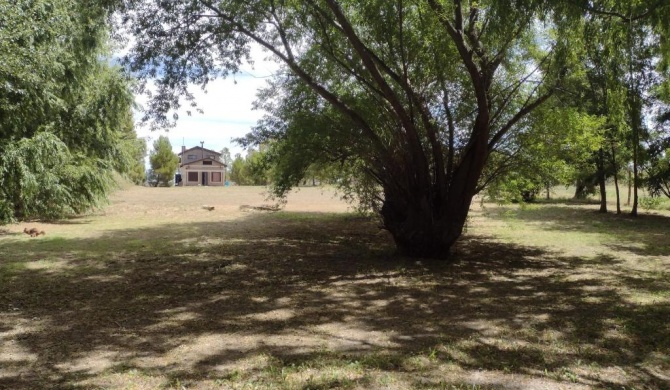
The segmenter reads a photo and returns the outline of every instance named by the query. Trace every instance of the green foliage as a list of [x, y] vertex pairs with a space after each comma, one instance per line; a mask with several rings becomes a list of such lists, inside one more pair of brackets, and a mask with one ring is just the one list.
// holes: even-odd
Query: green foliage
[[245, 163], [244, 160], [238, 152], [235, 157], [235, 159], [231, 162], [230, 169], [230, 180], [235, 183], [240, 184], [244, 184], [242, 183], [246, 181], [243, 177], [243, 172]]
[[[308, 88], [291, 78], [276, 80], [265, 89], [260, 91], [257, 104], [269, 113], [260, 121], [250, 134], [236, 141], [246, 148], [261, 144], [263, 152], [254, 154], [256, 170], [264, 172], [276, 197], [282, 197], [292, 188], [308, 181], [312, 180], [335, 185], [346, 199], [357, 205], [360, 210], [378, 210], [381, 206], [379, 200], [381, 188], [378, 182], [365, 167], [366, 160], [357, 156], [371, 156], [375, 153], [370, 148], [370, 144], [361, 139], [360, 135], [350, 133], [350, 121], [330, 106], [324, 106], [317, 96]], [[282, 100], [275, 97], [283, 96]]]
[[230, 180], [239, 185], [268, 185], [268, 168], [265, 153], [253, 149], [249, 149], [246, 158], [242, 158], [240, 154], [236, 154], [235, 158], [232, 162], [230, 168]]
[[[543, 145], [523, 138], [532, 131], [533, 120], [528, 116], [568, 83], [580, 89], [587, 85], [585, 74], [585, 26], [593, 14], [588, 2], [491, 1], [471, 2], [428, 0], [370, 1], [336, 0], [294, 1], [236, 0], [211, 3], [186, 0], [164, 1], [122, 1], [124, 25], [134, 34], [135, 44], [125, 64], [145, 82], [151, 79], [157, 86], [144, 118], [159, 126], [170, 122], [183, 97], [190, 99], [189, 82], [204, 86], [214, 77], [234, 73], [248, 57], [252, 43], [260, 45], [282, 63], [283, 68], [260, 95], [257, 105], [269, 113], [243, 142], [243, 146], [267, 145], [259, 159], [248, 162], [253, 172], [244, 175], [240, 159], [233, 163], [232, 176], [241, 183], [260, 173], [269, 174], [276, 194], [281, 195], [305, 178], [312, 168], [342, 166], [345, 180], [370, 208], [379, 210], [385, 227], [391, 232], [400, 250], [410, 255], [445, 256], [463, 230], [472, 196], [507, 168], [508, 158], [529, 144]], [[544, 165], [544, 176], [551, 176], [551, 158], [546, 165], [538, 159], [537, 166]], [[648, 12], [655, 15], [668, 8], [664, 5]], [[645, 12], [645, 6], [635, 3], [634, 12]], [[607, 113], [586, 110], [586, 114], [598, 117]], [[529, 153], [521, 161], [533, 160]]]
[[541, 189], [558, 185], [567, 185], [585, 181], [584, 172], [593, 172], [592, 157], [603, 141], [603, 130], [605, 118], [587, 114], [574, 107], [564, 106], [559, 99], [553, 99], [543, 107], [535, 111], [530, 117], [529, 126], [526, 132], [518, 136], [514, 144], [508, 144], [508, 148], [492, 155], [483, 179], [486, 186], [486, 195], [499, 202], [532, 201]]
[[268, 169], [269, 169], [263, 156], [265, 152], [252, 149], [250, 149], [247, 154], [245, 161], [245, 166], [243, 170], [243, 176], [248, 184], [255, 185], [268, 185]]
[[66, 46], [57, 44], [58, 36], [70, 36], [76, 24], [68, 14], [68, 5], [63, 2], [53, 2], [45, 0], [30, 1], [24, 0], [15, 1], [1, 0], [0, 6], [0, 71], [0, 139], [6, 140], [19, 138], [24, 135], [30, 137], [38, 131], [39, 125], [47, 121], [50, 115], [63, 107], [63, 100], [58, 92], [59, 82], [65, 77], [66, 69], [65, 62], [71, 62], [74, 58], [65, 50]]
[[505, 176], [504, 180], [498, 180], [487, 187], [486, 196], [500, 204], [511, 202], [515, 203], [524, 202], [530, 202], [534, 201], [536, 197], [542, 189], [541, 183], [536, 182], [529, 178], [516, 173], [511, 173]]
[[99, 205], [104, 200], [104, 196], [111, 187], [111, 171], [103, 160], [90, 158], [80, 155], [72, 155], [64, 143], [51, 132], [41, 132], [32, 137], [2, 145], [3, 152], [0, 156], [0, 173], [3, 178], [3, 184], [0, 188], [0, 220], [6, 223], [19, 219], [43, 218], [55, 219], [82, 212]]
[[660, 198], [658, 197], [642, 197], [639, 199], [640, 207], [641, 207], [645, 210], [655, 210], [660, 208], [662, 202]]
[[[593, 67], [598, 72], [592, 72], [590, 78], [598, 93], [592, 93], [593, 106], [600, 110], [599, 114], [608, 115], [609, 138], [614, 174], [623, 166], [615, 161], [616, 145], [626, 145], [624, 151], [633, 168], [634, 199], [631, 214], [637, 215], [639, 175], [640, 168], [644, 165], [645, 156], [644, 143], [650, 138], [647, 126], [652, 120], [647, 114], [653, 106], [658, 106], [658, 95], [653, 92], [662, 86], [670, 53], [667, 49], [668, 28], [663, 26], [669, 22], [670, 3], [664, 1], [652, 2], [637, 1], [629, 2], [607, 2], [594, 6], [585, 6], [592, 15], [593, 33], [584, 40], [591, 48], [590, 62], [595, 63]], [[607, 174], [604, 169], [602, 148], [599, 157], [599, 175], [602, 179]], [[605, 209], [604, 200], [600, 210]]]
[[[662, 2], [637, 2], [627, 3], [605, 1], [596, 3], [576, 1], [576, 7], [564, 22], [570, 27], [571, 56], [567, 59], [573, 63], [573, 77], [565, 82], [549, 107], [535, 111], [532, 130], [518, 138], [518, 149], [506, 151], [514, 162], [505, 170], [538, 184], [576, 184], [578, 198], [595, 192], [596, 187], [608, 178], [617, 174], [630, 163], [640, 165], [645, 155], [641, 142], [647, 137], [645, 124], [651, 122], [651, 118], [643, 118], [643, 112], [651, 106], [659, 107], [659, 99], [662, 95], [667, 55], [656, 43], [667, 41], [667, 28], [660, 28], [657, 24], [666, 12], [660, 11], [669, 5]], [[497, 161], [508, 161], [500, 156]], [[491, 192], [500, 192], [493, 188]]]
[[652, 195], [657, 196], [662, 194], [670, 198], [670, 149], [665, 150], [661, 150], [652, 156], [651, 166], [647, 174], [646, 184], [647, 188]]
[[145, 169], [146, 141], [143, 139], [135, 139], [127, 140], [128, 144], [127, 146], [123, 148], [123, 151], [128, 154], [129, 165], [125, 170], [125, 176], [135, 184], [139, 185], [145, 182], [146, 178]]
[[172, 147], [168, 137], [161, 135], [153, 144], [153, 149], [150, 155], [150, 164], [153, 171], [159, 184], [159, 185], [168, 186], [173, 179], [179, 163], [179, 157], [172, 151]]
[[[76, 105], [88, 99], [84, 95], [98, 94], [105, 95], [105, 89], [87, 88], [83, 91], [81, 87], [96, 79], [88, 76], [97, 72], [96, 68], [109, 66], [99, 62], [106, 39], [106, 12], [96, 1], [52, 0], [21, 0], [13, 1], [1, 0], [0, 5], [0, 83], [0, 139], [14, 139], [35, 134], [44, 123], [60, 120], [69, 125], [70, 120], [81, 120], [82, 116], [73, 109]], [[80, 128], [69, 129], [60, 128], [63, 132], [84, 130]]]
[[102, 2], [65, 0], [0, 0], [0, 147], [3, 151], [3, 170], [11, 173], [11, 177], [3, 175], [6, 184], [1, 193], [2, 213], [0, 223], [25, 218], [57, 218], [73, 213], [80, 213], [99, 204], [110, 191], [110, 177], [112, 170], [137, 178], [139, 156], [142, 147], [134, 132], [131, 108], [133, 103], [129, 80], [120, 69], [109, 65], [107, 43], [108, 37], [106, 24], [108, 13]]

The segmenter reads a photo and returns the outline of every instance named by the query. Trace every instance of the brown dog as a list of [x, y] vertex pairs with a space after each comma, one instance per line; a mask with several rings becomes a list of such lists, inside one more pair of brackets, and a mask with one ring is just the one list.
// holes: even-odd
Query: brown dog
[[32, 229], [24, 228], [23, 232], [31, 236], [32, 237], [36, 237], [40, 235], [45, 235], [45, 231], [40, 231], [36, 228], [30, 228]]

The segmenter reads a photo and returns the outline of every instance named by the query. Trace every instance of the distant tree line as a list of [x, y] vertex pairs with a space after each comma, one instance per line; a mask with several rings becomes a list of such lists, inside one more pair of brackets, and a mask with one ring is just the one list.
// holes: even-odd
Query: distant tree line
[[[276, 165], [276, 161], [271, 154], [271, 148], [263, 146], [257, 149], [249, 147], [244, 158], [241, 153], [237, 153], [228, 166], [228, 176], [231, 182], [238, 185], [273, 185], [279, 181], [278, 177], [280, 170]], [[345, 172], [340, 171], [338, 166], [333, 164], [321, 164], [315, 163], [306, 167], [299, 175], [303, 178], [294, 185], [301, 186], [336, 185], [347, 176]]]

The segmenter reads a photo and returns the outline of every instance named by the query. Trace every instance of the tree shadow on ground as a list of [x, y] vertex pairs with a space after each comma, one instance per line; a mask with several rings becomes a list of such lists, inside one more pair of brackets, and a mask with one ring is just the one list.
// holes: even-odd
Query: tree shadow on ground
[[22, 233], [12, 232], [10, 230], [6, 229], [0, 229], [0, 236], [20, 236], [26, 233]]
[[[50, 241], [15, 241], [0, 270], [0, 349], [0, 388], [90, 388], [101, 375], [135, 372], [170, 378], [159, 385], [193, 384], [214, 378], [222, 383], [265, 373], [281, 380], [286, 367], [318, 367], [331, 360], [354, 363], [363, 371], [395, 373], [408, 380], [409, 387], [437, 387], [446, 380], [441, 365], [457, 365], [452, 383], [474, 383], [473, 372], [499, 373], [504, 382], [523, 376], [565, 385], [576, 384], [598, 387], [626, 386], [659, 390], [669, 382], [652, 367], [668, 368], [670, 305], [632, 305], [610, 281], [625, 285], [633, 280], [603, 266], [600, 274], [580, 274], [584, 259], [562, 258], [539, 249], [499, 243], [483, 238], [463, 238], [451, 263], [420, 261], [394, 256], [387, 236], [375, 229], [374, 222], [364, 218], [303, 213], [258, 214], [226, 223], [189, 223], [144, 229], [111, 231], [98, 238]], [[344, 385], [338, 377], [305, 384], [302, 388], [331, 388]], [[519, 388], [493, 378], [477, 382], [495, 388]], [[370, 377], [358, 377], [353, 384], [368, 388]], [[623, 377], [611, 376], [610, 371], [618, 367], [627, 371]], [[408, 359], [425, 356], [423, 363], [412, 364]], [[47, 267], [42, 260], [58, 258]]]
[[555, 231], [573, 231], [586, 234], [595, 233], [610, 237], [610, 242], [606, 244], [614, 251], [626, 251], [643, 256], [670, 256], [670, 241], [667, 234], [670, 230], [670, 217], [657, 214], [642, 214], [636, 217], [632, 217], [627, 214], [601, 213], [592, 208], [551, 206], [545, 205], [541, 207], [531, 207], [513, 210], [506, 208], [490, 207], [485, 212], [487, 217], [497, 219], [513, 218], [525, 222], [536, 223], [540, 229]]
[[549, 205], [553, 204], [570, 205], [600, 205], [600, 199], [588, 198], [581, 199], [577, 198], [556, 197], [549, 199], [544, 198], [546, 197], [538, 197], [531, 203], [538, 204]]

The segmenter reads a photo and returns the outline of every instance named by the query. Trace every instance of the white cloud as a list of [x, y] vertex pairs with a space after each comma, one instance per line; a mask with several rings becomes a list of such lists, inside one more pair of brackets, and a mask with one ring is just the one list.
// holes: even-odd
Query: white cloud
[[183, 142], [187, 147], [198, 145], [201, 141], [205, 141], [205, 146], [214, 150], [220, 150], [224, 146], [241, 153], [241, 148], [231, 142], [232, 138], [244, 136], [263, 114], [263, 112], [252, 110], [252, 104], [255, 99], [256, 91], [264, 84], [256, 79], [246, 79], [238, 81], [236, 85], [231, 78], [224, 80], [216, 80], [209, 85], [207, 94], [200, 90], [194, 91], [198, 107], [204, 110], [203, 114], [193, 111], [191, 116], [187, 115], [186, 109], [181, 109], [175, 128], [163, 131], [151, 131], [146, 128], [137, 128], [138, 136], [147, 137], [150, 143], [161, 135], [167, 135], [175, 151], [180, 150]]
[[[151, 151], [152, 143], [161, 135], [168, 136], [175, 152], [179, 152], [183, 143], [187, 147], [199, 145], [202, 140], [205, 147], [217, 151], [225, 147], [229, 148], [233, 157], [237, 153], [243, 153], [243, 149], [232, 142], [233, 138], [241, 137], [248, 133], [253, 125], [263, 116], [264, 111], [252, 110], [252, 104], [256, 98], [257, 91], [265, 85], [268, 78], [279, 68], [278, 64], [265, 59], [268, 55], [257, 48], [251, 51], [254, 64], [253, 68], [249, 65], [244, 66], [241, 73], [224, 79], [219, 79], [208, 84], [206, 93], [197, 86], [192, 86], [191, 91], [195, 97], [195, 101], [204, 114], [192, 110], [192, 116], [187, 115], [187, 108], [179, 109], [179, 119], [175, 127], [166, 131], [151, 131], [147, 128], [135, 127], [139, 137], [145, 137], [148, 141], [148, 147]], [[140, 105], [147, 100], [145, 96], [136, 96], [136, 100]]]

